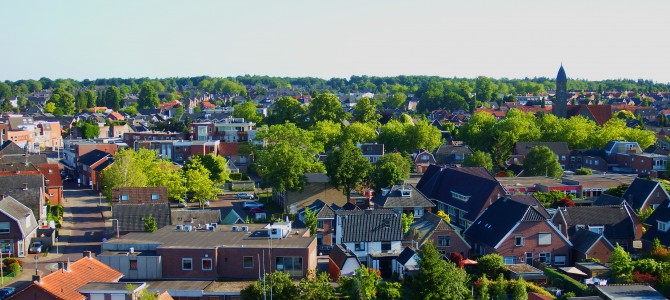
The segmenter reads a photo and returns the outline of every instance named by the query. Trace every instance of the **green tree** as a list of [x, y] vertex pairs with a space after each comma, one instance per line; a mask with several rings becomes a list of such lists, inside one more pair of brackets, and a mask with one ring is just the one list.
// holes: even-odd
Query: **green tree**
[[120, 109], [122, 98], [123, 98], [121, 94], [119, 89], [115, 86], [110, 86], [104, 91], [103, 98], [103, 102], [105, 106], [113, 110], [117, 111]]
[[587, 168], [580, 168], [575, 171], [575, 175], [591, 175], [593, 173], [591, 169]]
[[52, 102], [47, 102], [49, 103], [46, 103], [44, 110], [49, 113], [54, 113], [54, 112], [56, 108], [56, 104]]
[[507, 287], [507, 282], [504, 277], [502, 273], [500, 274], [499, 274], [495, 282], [493, 283], [492, 288], [492, 295], [494, 300], [507, 300], [508, 298]]
[[267, 119], [266, 118], [266, 123], [270, 125], [282, 124], [286, 122], [293, 123], [299, 126], [303, 126], [305, 115], [305, 109], [298, 100], [292, 97], [281, 97], [277, 99]]
[[418, 273], [413, 282], [414, 289], [418, 295], [420, 299], [470, 299], [470, 290], [467, 286], [468, 281], [466, 272], [455, 265], [442, 259], [436, 248], [432, 243], [427, 243], [420, 252], [419, 269]]
[[526, 176], [548, 176], [554, 178], [559, 178], [562, 176], [563, 172], [556, 155], [546, 146], [536, 146], [528, 152], [524, 161], [524, 171]]
[[329, 274], [325, 272], [322, 272], [316, 275], [314, 270], [310, 270], [308, 276], [301, 279], [298, 286], [299, 292], [299, 299], [308, 300], [332, 300], [336, 299], [334, 287], [331, 284]]
[[198, 201], [201, 206], [204, 206], [205, 202], [210, 200], [217, 199], [218, 195], [221, 191], [221, 190], [215, 187], [213, 182], [210, 178], [210, 172], [204, 165], [199, 157], [195, 156], [188, 162], [188, 166], [185, 165], [184, 170], [184, 176], [186, 179], [186, 188], [192, 197], [190, 200], [194, 202]]
[[353, 116], [356, 121], [363, 123], [376, 122], [381, 116], [377, 113], [374, 105], [372, 105], [370, 99], [366, 97], [359, 99], [353, 109]]
[[101, 176], [101, 184], [104, 188], [102, 192], [106, 195], [107, 199], [111, 201], [111, 192], [113, 188], [120, 187], [144, 187], [147, 183], [147, 177], [143, 170], [137, 162], [135, 156], [136, 152], [131, 149], [123, 149], [114, 154], [114, 164], [102, 171]]
[[629, 253], [625, 250], [617, 243], [616, 247], [612, 253], [610, 258], [612, 273], [612, 275], [616, 283], [628, 283], [632, 282], [632, 277], [633, 265]]
[[357, 188], [364, 180], [368, 175], [372, 167], [368, 159], [362, 156], [361, 150], [350, 143], [346, 142], [341, 144], [336, 148], [327, 156], [325, 164], [326, 169], [331, 182], [334, 186], [342, 188], [344, 194], [350, 199], [351, 190]]
[[380, 157], [377, 162], [373, 165], [373, 169], [371, 173], [371, 182], [375, 189], [378, 193], [383, 188], [389, 187], [400, 182], [405, 179], [409, 178], [410, 171], [412, 164], [410, 160], [397, 153], [389, 153]]
[[503, 258], [501, 255], [494, 253], [488, 254], [479, 258], [477, 265], [477, 274], [486, 274], [490, 278], [494, 278], [498, 277], [498, 275], [503, 273], [507, 271], [507, 268], [505, 267]]
[[138, 101], [137, 101], [139, 109], [151, 109], [156, 108], [160, 103], [160, 99], [159, 101], [158, 95], [154, 87], [149, 83], [146, 82], [142, 84], [141, 90], [139, 94]]
[[5, 113], [9, 113], [13, 112], [14, 109], [12, 105], [10, 100], [9, 99], [2, 101], [1, 111]]
[[100, 128], [98, 125], [83, 121], [79, 120], [77, 124], [77, 128], [82, 137], [86, 139], [92, 138], [96, 138], [98, 137], [100, 132]]
[[490, 101], [492, 97], [495, 90], [495, 86], [490, 78], [484, 76], [480, 76], [476, 79], [475, 88], [476, 98], [478, 101], [485, 102]]
[[377, 134], [375, 128], [369, 124], [359, 123], [354, 123], [344, 128], [342, 135], [342, 138], [347, 140], [354, 144], [372, 142], [377, 138]]
[[273, 299], [282, 300], [291, 300], [296, 299], [296, 297], [300, 292], [298, 287], [296, 286], [288, 273], [280, 271], [275, 271], [272, 273], [264, 275], [264, 281], [261, 279], [248, 286], [241, 291], [242, 298], [246, 300], [264, 300], [266, 295], [270, 295], [272, 292]]
[[313, 133], [314, 139], [314, 143], [319, 145], [318, 147], [325, 149], [332, 149], [342, 137], [342, 125], [328, 120], [323, 120], [325, 121], [320, 121], [310, 127], [310, 131]]
[[459, 137], [469, 145], [472, 149], [490, 153], [493, 146], [494, 127], [496, 124], [495, 118], [492, 114], [485, 112], [479, 112], [474, 114], [468, 122], [460, 127], [459, 133]]
[[523, 277], [519, 277], [519, 278], [516, 282], [513, 287], [513, 300], [527, 300], [528, 298], [527, 288], [527, 284]]
[[484, 273], [481, 278], [480, 276], [479, 282], [479, 286], [478, 293], [480, 299], [484, 300], [488, 300], [492, 297], [491, 296], [489, 292], [490, 286], [490, 281]]
[[150, 214], [149, 216], [144, 219], [144, 231], [147, 232], [154, 232], [158, 229], [156, 219]]
[[389, 108], [397, 108], [401, 106], [406, 102], [407, 96], [405, 93], [399, 92], [395, 92], [390, 96], [386, 99], [385, 106]]
[[604, 191], [603, 193], [609, 195], [617, 197], [622, 197], [630, 185], [625, 183], [613, 188], [611, 188]]
[[309, 209], [309, 207], [305, 207], [305, 215], [304, 220], [305, 218], [305, 223], [309, 229], [310, 231], [310, 236], [315, 236], [317, 233], [317, 226], [318, 220], [315, 212]]
[[433, 151], [442, 143], [440, 130], [434, 126], [430, 125], [427, 121], [423, 120], [414, 125], [406, 127], [405, 137], [408, 138], [409, 142], [411, 146], [401, 150], [402, 151], [408, 153], [412, 152], [418, 149], [425, 149], [429, 151]]
[[55, 104], [54, 114], [63, 115], [73, 115], [75, 111], [76, 107], [74, 102], [75, 100], [74, 96], [62, 88], [57, 88], [51, 96], [51, 98], [47, 101]]
[[395, 282], [385, 281], [378, 284], [377, 289], [377, 298], [381, 300], [391, 300], [402, 299], [402, 286], [400, 282]]
[[312, 101], [308, 107], [307, 112], [310, 119], [311, 124], [316, 124], [316, 122], [325, 120], [329, 120], [333, 122], [339, 123], [347, 117], [347, 113], [343, 109], [341, 103], [336, 96], [328, 93], [323, 93], [314, 97]]
[[233, 116], [237, 118], [243, 118], [249, 122], [259, 123], [263, 121], [263, 116], [257, 112], [256, 105], [252, 101], [248, 101], [234, 106]]
[[463, 162], [463, 166], [468, 167], [482, 167], [486, 168], [490, 173], [493, 168], [493, 162], [490, 154], [486, 153], [482, 151], [476, 151], [472, 154], [466, 156]]
[[92, 90], [86, 90], [86, 92], [84, 94], [85, 97], [87, 102], [86, 103], [86, 108], [88, 108], [95, 107], [96, 105], [97, 100], [96, 93]]
[[339, 278], [340, 292], [351, 299], [368, 300], [377, 299], [377, 287], [381, 280], [381, 278], [378, 270], [365, 268], [365, 265], [360, 268], [355, 270], [354, 276], [343, 276]]
[[7, 84], [3, 82], [0, 82], [0, 100], [8, 100], [12, 98], [13, 96], [12, 90], [10, 86]]
[[414, 223], [414, 217], [413, 213], [403, 213], [402, 216], [402, 225], [403, 233], [407, 233], [409, 230], [412, 223]]
[[[199, 163], [201, 163], [209, 172], [209, 177], [212, 182], [216, 184], [222, 184], [229, 180], [229, 176], [230, 172], [227, 168], [227, 163], [225, 158], [221, 156], [216, 155], [209, 153], [211, 154], [203, 155], [199, 154], [197, 155]], [[191, 163], [195, 162], [192, 158], [190, 161], [186, 162], [185, 167], [188, 168]]]

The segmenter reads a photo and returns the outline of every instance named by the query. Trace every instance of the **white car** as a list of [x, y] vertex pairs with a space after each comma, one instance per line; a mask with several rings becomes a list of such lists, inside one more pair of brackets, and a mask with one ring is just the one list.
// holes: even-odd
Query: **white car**
[[254, 195], [253, 194], [245, 193], [238, 193], [236, 196], [237, 198], [242, 199], [254, 199]]
[[262, 208], [265, 206], [262, 203], [254, 201], [245, 201], [243, 204], [243, 208], [246, 209]]

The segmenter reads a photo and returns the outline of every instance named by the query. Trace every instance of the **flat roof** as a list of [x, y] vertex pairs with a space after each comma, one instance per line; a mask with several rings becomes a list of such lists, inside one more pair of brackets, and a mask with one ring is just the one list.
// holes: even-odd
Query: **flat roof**
[[537, 185], [552, 186], [568, 186], [559, 179], [551, 178], [540, 176], [534, 176], [532, 177], [497, 177], [498, 182], [505, 188], [531, 188]]
[[[115, 238], [109, 240], [104, 244], [116, 244], [123, 245], [124, 248], [133, 244], [159, 244], [158, 248], [195, 248], [200, 249], [204, 248], [227, 247], [267, 248], [269, 245], [269, 238], [265, 235], [252, 236], [256, 231], [263, 230], [267, 230], [267, 224], [246, 224], [242, 225], [218, 225], [213, 231], [205, 230], [196, 230], [195, 228], [189, 232], [182, 230], [177, 230], [175, 226], [166, 226], [152, 233], [142, 232], [132, 232], [125, 235], [119, 239]], [[307, 248], [316, 238], [316, 236], [309, 236], [308, 228], [292, 228], [290, 233], [285, 238], [279, 239], [272, 239], [272, 248]], [[249, 231], [241, 231], [242, 226], [249, 226]], [[232, 231], [233, 226], [237, 227], [239, 231]]]
[[85, 292], [92, 291], [119, 291], [126, 292], [128, 284], [134, 285], [136, 289], [144, 285], [144, 282], [90, 282], [76, 290], [80, 292], [85, 291]]
[[576, 265], [582, 266], [590, 270], [610, 270], [610, 268], [602, 264], [594, 262], [577, 262]]
[[630, 285], [618, 285], [596, 286], [597, 289], [602, 293], [609, 299], [667, 299], [652, 287], [647, 285]]
[[620, 185], [624, 183], [631, 184], [638, 176], [635, 174], [621, 174], [608, 173], [604, 174], [580, 175], [567, 176], [563, 177], [562, 180], [564, 184], [581, 184], [584, 188], [599, 187], [615, 187]]

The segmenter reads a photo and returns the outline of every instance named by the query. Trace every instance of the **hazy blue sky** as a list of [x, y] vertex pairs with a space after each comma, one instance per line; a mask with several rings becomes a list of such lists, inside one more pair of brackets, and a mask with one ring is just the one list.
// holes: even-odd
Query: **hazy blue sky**
[[22, 0], [1, 2], [0, 80], [51, 78], [154, 77], [207, 75], [228, 76], [249, 74], [283, 76], [348, 77], [352, 75], [436, 75], [448, 77], [474, 77], [479, 75], [514, 78], [555, 75], [562, 61], [569, 77], [591, 79], [641, 78], [670, 83], [670, 0], [629, 1], [617, 0], [438, 1], [291, 0], [189, 1], [90, 1], [42, 1]]

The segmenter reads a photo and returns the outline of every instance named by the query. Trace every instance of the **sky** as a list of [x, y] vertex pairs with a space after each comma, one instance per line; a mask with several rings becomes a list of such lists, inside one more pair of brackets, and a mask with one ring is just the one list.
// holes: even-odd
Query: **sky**
[[261, 75], [292, 77], [348, 78], [352, 75], [385, 76], [408, 75], [434, 75], [446, 77], [475, 77], [481, 75], [497, 78], [555, 77], [561, 62], [569, 78], [594, 80], [613, 79], [647, 79], [670, 84], [670, 0], [505, 0], [433, 0], [396, 1], [392, 0], [288, 0], [280, 1], [247, 0], [149, 1], [131, 0], [97, 1], [85, 0], [51, 1], [20, 0], [0, 2], [0, 37], [0, 81], [8, 80], [50, 78], [94, 79], [99, 78], [214, 76]]

